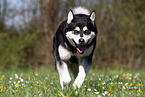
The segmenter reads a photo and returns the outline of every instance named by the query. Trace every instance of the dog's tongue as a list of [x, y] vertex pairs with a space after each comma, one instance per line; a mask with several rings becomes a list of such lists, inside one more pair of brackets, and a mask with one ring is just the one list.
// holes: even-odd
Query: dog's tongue
[[86, 48], [86, 46], [84, 45], [78, 45], [78, 48], [77, 49], [80, 54], [84, 53], [84, 52]]

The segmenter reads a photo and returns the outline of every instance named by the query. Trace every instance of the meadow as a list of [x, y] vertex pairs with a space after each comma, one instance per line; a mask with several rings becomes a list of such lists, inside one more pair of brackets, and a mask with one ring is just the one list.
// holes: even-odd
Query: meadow
[[81, 88], [79, 89], [74, 90], [72, 86], [72, 83], [64, 87], [64, 90], [62, 90], [59, 82], [59, 78], [57, 72], [53, 69], [55, 68], [49, 69], [51, 68], [42, 68], [40, 69], [26, 69], [28, 70], [22, 69], [15, 69], [7, 70], [5, 69], [0, 71], [0, 96], [3, 97], [102, 97], [106, 96], [119, 97], [137, 97], [135, 96], [141, 97], [145, 97], [145, 74], [144, 70], [131, 71], [115, 69], [113, 70], [110, 69], [104, 70], [95, 69], [91, 68]]

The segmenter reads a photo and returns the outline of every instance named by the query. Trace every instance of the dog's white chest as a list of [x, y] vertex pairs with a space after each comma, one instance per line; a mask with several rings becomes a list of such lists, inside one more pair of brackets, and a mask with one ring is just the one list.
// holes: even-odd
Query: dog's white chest
[[69, 60], [70, 59], [72, 54], [71, 53], [71, 52], [66, 49], [60, 45], [59, 44], [59, 49], [58, 47], [60, 58], [63, 60]]

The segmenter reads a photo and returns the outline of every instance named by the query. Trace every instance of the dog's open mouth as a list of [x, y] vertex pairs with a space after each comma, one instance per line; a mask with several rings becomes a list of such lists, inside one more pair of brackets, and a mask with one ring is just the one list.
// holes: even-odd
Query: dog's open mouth
[[81, 54], [83, 54], [86, 49], [86, 45], [84, 44], [76, 44], [76, 43], [73, 39], [74, 44], [75, 43], [77, 51]]
[[86, 48], [86, 46], [84, 45], [77, 45], [77, 51], [81, 54], [83, 54]]

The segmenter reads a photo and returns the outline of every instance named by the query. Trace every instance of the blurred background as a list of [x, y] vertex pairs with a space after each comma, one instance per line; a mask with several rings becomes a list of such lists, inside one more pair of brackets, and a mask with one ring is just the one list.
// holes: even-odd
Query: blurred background
[[43, 66], [50, 67], [54, 67], [54, 60], [52, 52], [52, 39], [59, 25], [62, 21], [66, 19], [69, 9], [77, 6], [81, 6], [85, 7], [91, 11], [94, 10], [96, 11], [96, 24], [98, 28], [98, 34], [97, 45], [93, 59], [93, 67], [100, 68], [119, 68], [136, 69], [145, 68], [145, 0], [0, 0], [0, 68], [25, 67], [30, 67], [37, 68]]

